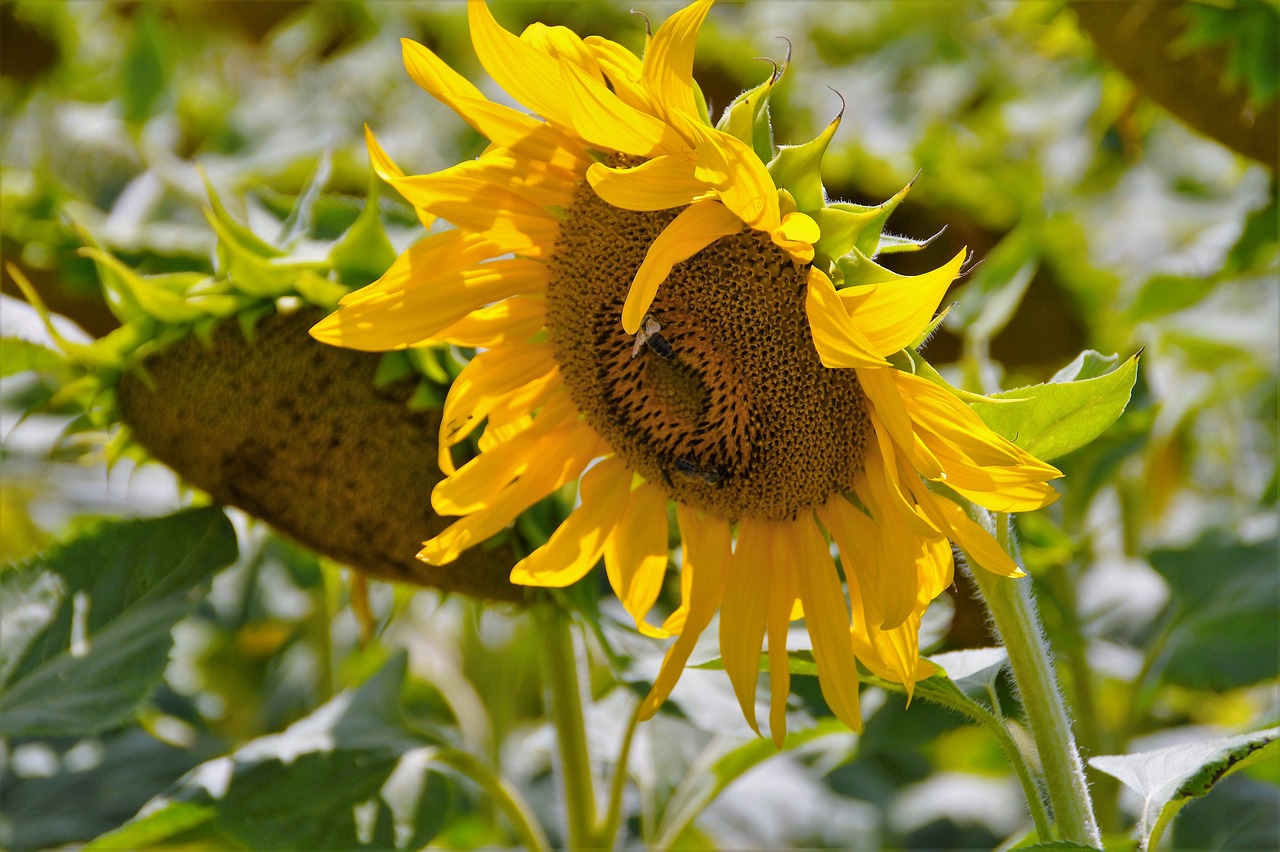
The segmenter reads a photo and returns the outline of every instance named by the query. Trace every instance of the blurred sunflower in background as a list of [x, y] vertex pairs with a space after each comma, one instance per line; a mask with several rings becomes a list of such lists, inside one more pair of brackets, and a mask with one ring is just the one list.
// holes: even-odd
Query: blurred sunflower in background
[[[998, 512], [1031, 511], [1054, 501], [1057, 471], [990, 430], [917, 354], [940, 302], [966, 260], [965, 251], [931, 273], [902, 277], [876, 263], [877, 256], [926, 244], [881, 233], [885, 220], [907, 190], [877, 208], [828, 201], [818, 172], [839, 117], [807, 145], [774, 146], [767, 103], [786, 66], [732, 102], [715, 125], [692, 75], [695, 41], [712, 0], [702, 0], [673, 15], [648, 39], [642, 60], [610, 40], [534, 23], [518, 37], [499, 26], [482, 0], [471, 0], [471, 39], [487, 73], [534, 116], [491, 101], [421, 44], [403, 42], [409, 75], [492, 142], [480, 158], [428, 175], [405, 175], [368, 135], [375, 170], [417, 208], [424, 224], [451, 223], [409, 248], [380, 280], [344, 298], [341, 308], [311, 330], [320, 341], [366, 351], [448, 344], [480, 350], [453, 384], [444, 406], [439, 462], [446, 476], [432, 493], [434, 510], [462, 518], [424, 545], [419, 558], [440, 565], [498, 533], [538, 500], [576, 481], [577, 505], [546, 543], [513, 567], [512, 582], [557, 588], [580, 580], [603, 556], [610, 584], [643, 633], [675, 638], [642, 712], [650, 717], [674, 687], [697, 640], [719, 610], [721, 656], [747, 720], [753, 725], [760, 654], [768, 635], [772, 737], [782, 743], [790, 681], [785, 639], [792, 620], [805, 619], [824, 697], [843, 723], [860, 730], [857, 663], [909, 688], [934, 670], [918, 653], [921, 613], [952, 582], [954, 541], [983, 569], [1014, 578], [1020, 569], [955, 497]], [[682, 603], [659, 628], [646, 623], [667, 571], [670, 504], [679, 528]], [[476, 456], [456, 467], [453, 449], [479, 429]]]

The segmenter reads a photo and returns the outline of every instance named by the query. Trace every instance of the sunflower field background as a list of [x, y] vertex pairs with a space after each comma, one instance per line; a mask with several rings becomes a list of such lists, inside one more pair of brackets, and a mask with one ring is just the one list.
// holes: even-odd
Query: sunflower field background
[[[564, 591], [535, 594], [505, 583], [512, 562], [544, 542], [572, 505], [554, 496], [534, 506], [501, 538], [443, 570], [413, 562], [418, 543], [443, 526], [430, 512], [440, 404], [470, 352], [452, 348], [374, 355], [324, 348], [305, 332], [349, 290], [373, 282], [422, 231], [414, 211], [370, 173], [363, 124], [405, 168], [429, 172], [481, 153], [486, 141], [405, 77], [399, 38], [420, 40], [471, 80], [481, 80], [462, 3], [202, 2], [0, 3], [3, 282], [0, 422], [0, 847], [327, 849], [565, 847], [567, 812], [592, 816], [600, 844], [631, 848], [1013, 849], [1035, 844], [1022, 791], [982, 712], [1013, 742], [1026, 744], [1018, 699], [970, 582], [963, 576], [926, 614], [920, 650], [951, 662], [952, 679], [907, 701], [888, 684], [863, 679], [864, 733], [853, 735], [830, 715], [801, 652], [795, 654], [784, 748], [749, 730], [709, 644], [656, 718], [636, 727], [631, 715], [656, 674], [664, 646], [637, 633], [597, 572]], [[934, 267], [967, 245], [982, 262], [947, 294], [954, 306], [925, 352], [954, 385], [982, 393], [1051, 381], [1096, 381], [1078, 402], [1082, 419], [1132, 383], [1127, 409], [1096, 441], [1054, 461], [1066, 474], [1059, 503], [1016, 519], [1023, 552], [1083, 755], [1107, 849], [1137, 848], [1160, 823], [1166, 849], [1280, 849], [1280, 692], [1280, 549], [1277, 544], [1280, 267], [1276, 181], [1280, 8], [1273, 0], [1158, 2], [774, 2], [717, 4], [700, 37], [694, 73], [714, 113], [791, 52], [771, 113], [780, 141], [808, 140], [846, 105], [822, 175], [831, 197], [877, 205], [918, 176], [888, 230], [934, 243], [888, 264], [906, 274]], [[643, 48], [645, 22], [620, 2], [493, 4], [509, 30], [540, 20]], [[657, 1], [637, 6], [657, 23], [678, 7]], [[673, 581], [660, 600], [670, 611], [681, 593]]]

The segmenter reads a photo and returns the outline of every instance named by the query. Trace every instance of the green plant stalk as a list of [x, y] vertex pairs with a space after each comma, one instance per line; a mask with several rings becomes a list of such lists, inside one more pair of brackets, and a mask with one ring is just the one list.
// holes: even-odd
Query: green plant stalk
[[637, 700], [624, 732], [617, 759], [614, 764], [609, 796], [605, 813], [593, 839], [592, 845], [597, 848], [612, 849], [615, 843], [621, 816], [622, 802], [628, 775], [627, 770], [630, 752], [638, 725], [642, 702]]
[[[1045, 784], [1060, 838], [1101, 848], [1101, 839], [1081, 761], [1053, 668], [1047, 643], [1041, 630], [1028, 582], [1007, 581], [975, 565], [972, 574], [1004, 644], [1043, 769]], [[1017, 563], [1018, 558], [1008, 515], [1001, 513], [996, 516], [996, 538]], [[972, 506], [969, 510], [981, 524], [989, 519], [988, 512]]]
[[568, 850], [579, 850], [591, 847], [596, 821], [595, 791], [587, 745], [576, 657], [568, 614], [552, 603], [535, 607], [535, 617], [539, 625], [544, 656], [544, 677], [551, 695], [551, 716], [556, 732], [567, 821]]
[[[1043, 842], [1052, 838], [1052, 827], [1041, 792], [1023, 753], [1017, 744], [999, 713], [996, 696], [992, 694], [993, 706], [997, 708], [994, 712], [987, 711], [975, 703], [955, 701], [942, 690], [931, 690], [927, 692], [917, 691], [918, 695], [973, 719], [993, 735], [1008, 758], [1022, 788], [1038, 838]], [[906, 690], [895, 683], [880, 684], [904, 695]]]
[[473, 781], [491, 797], [507, 817], [518, 840], [521, 848], [538, 852], [551, 852], [552, 848], [532, 810], [515, 788], [468, 752], [456, 749], [441, 748], [433, 756], [434, 760], [452, 768]]

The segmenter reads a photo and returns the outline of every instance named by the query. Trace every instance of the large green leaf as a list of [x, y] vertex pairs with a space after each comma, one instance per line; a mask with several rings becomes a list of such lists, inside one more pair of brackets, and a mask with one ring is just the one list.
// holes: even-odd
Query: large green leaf
[[344, 692], [279, 734], [251, 740], [231, 755], [198, 766], [166, 795], [151, 802], [137, 818], [90, 848], [115, 848], [135, 837], [154, 843], [212, 819], [215, 828], [249, 848], [283, 850], [302, 849], [423, 848], [444, 826], [453, 793], [449, 780], [431, 767], [435, 754], [433, 739], [408, 727], [400, 711], [400, 696], [407, 665], [405, 654], [399, 653], [358, 690]]
[[235, 532], [220, 509], [203, 507], [164, 518], [107, 523], [96, 526], [78, 538], [8, 572], [0, 583], [0, 620], [5, 623], [6, 650], [0, 661], [5, 687], [0, 699], [0, 733], [10, 736], [91, 734], [118, 724], [148, 695], [163, 673], [172, 644], [171, 627], [192, 609], [215, 572], [236, 559]]
[[1158, 550], [1147, 555], [1152, 565], [1169, 583], [1176, 605], [1175, 620], [1163, 650], [1161, 676], [1167, 682], [1196, 688], [1222, 690], [1254, 684], [1280, 675], [1280, 627], [1275, 616], [1276, 601], [1280, 598], [1280, 576], [1276, 571], [1276, 555], [1280, 542], [1273, 538], [1247, 545], [1233, 540], [1220, 533], [1212, 533], [1184, 550]]
[[1205, 796], [1219, 780], [1249, 764], [1280, 755], [1280, 728], [1271, 728], [1247, 734], [1192, 743], [1128, 755], [1099, 756], [1090, 759], [1090, 765], [1117, 778], [1140, 795], [1143, 804], [1138, 829], [1143, 850], [1156, 848], [1163, 833], [1180, 808], [1193, 799]]
[[[1137, 358], [1136, 354], [1112, 372], [1090, 378], [1051, 382], [993, 394], [992, 398], [1004, 400], [1019, 399], [1034, 400], [1033, 404], [1005, 405], [978, 402], [971, 406], [988, 426], [1038, 458], [1049, 461], [1084, 446], [1105, 432], [1124, 412], [1137, 376]], [[1078, 357], [1079, 371], [1087, 375], [1095, 359]]]

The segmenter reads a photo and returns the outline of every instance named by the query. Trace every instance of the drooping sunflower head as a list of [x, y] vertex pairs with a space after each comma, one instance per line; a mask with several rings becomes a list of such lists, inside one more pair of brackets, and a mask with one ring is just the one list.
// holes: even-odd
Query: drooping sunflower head
[[[442, 218], [454, 227], [425, 238], [402, 255], [382, 279], [349, 297], [312, 332], [320, 340], [371, 351], [447, 343], [479, 350], [452, 387], [444, 406], [439, 463], [448, 475], [433, 492], [433, 508], [461, 519], [425, 545], [419, 557], [440, 564], [500, 531], [537, 500], [576, 481], [581, 503], [542, 546], [513, 568], [512, 581], [549, 587], [575, 582], [603, 557], [610, 582], [643, 632], [676, 635], [645, 709], [652, 714], [674, 685], [695, 641], [719, 610], [722, 659], [751, 725], [761, 648], [768, 636], [772, 693], [771, 732], [780, 742], [789, 683], [785, 644], [790, 621], [805, 618], [827, 703], [846, 724], [858, 728], [856, 660], [908, 686], [933, 670], [919, 658], [917, 634], [922, 611], [951, 581], [953, 540], [985, 569], [1016, 577], [1018, 568], [960, 505], [961, 498], [1000, 512], [1038, 508], [1055, 499], [1047, 480], [1060, 474], [989, 430], [913, 351], [966, 254], [922, 276], [899, 276], [877, 263], [878, 256], [925, 245], [880, 233], [906, 190], [876, 208], [830, 201], [818, 172], [840, 117], [807, 145], [774, 147], [767, 102], [785, 67], [736, 99], [714, 126], [692, 75], [694, 44], [711, 2], [702, 0], [673, 15], [648, 39], [642, 60], [612, 41], [536, 24], [517, 36], [500, 27], [482, 0], [470, 0], [472, 42], [486, 71], [532, 115], [492, 102], [423, 46], [405, 41], [405, 62], [413, 78], [493, 142], [482, 156], [432, 174], [405, 176], [368, 136], [375, 168], [416, 207], [425, 225]], [[681, 606], [657, 629], [643, 621], [658, 596], [668, 564], [668, 508], [673, 504], [682, 539]], [[456, 470], [452, 449], [479, 429], [478, 454]], [[845, 583], [834, 566], [832, 543], [843, 562]]]

